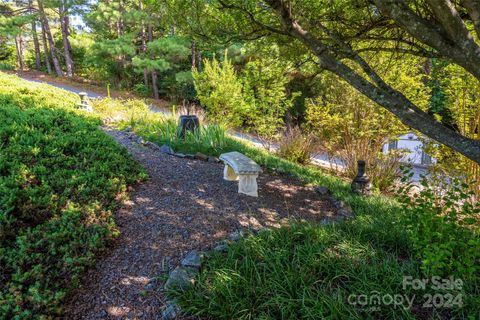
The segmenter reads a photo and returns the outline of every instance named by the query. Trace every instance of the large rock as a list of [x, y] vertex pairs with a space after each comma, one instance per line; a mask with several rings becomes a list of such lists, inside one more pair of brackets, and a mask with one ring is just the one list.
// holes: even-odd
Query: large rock
[[176, 153], [173, 155], [179, 158], [184, 158], [187, 156], [185, 154], [181, 153]]
[[208, 160], [206, 161], [213, 163], [219, 163], [220, 161], [220, 159], [214, 156], [208, 156]]
[[173, 149], [170, 146], [166, 145], [162, 145], [160, 148], [160, 152], [163, 153], [171, 155], [175, 153]]
[[213, 250], [217, 252], [221, 252], [224, 253], [228, 252], [229, 247], [228, 244], [222, 243], [215, 246]]
[[229, 239], [234, 242], [238, 242], [244, 235], [243, 231], [239, 230], [237, 231], [236, 231], [229, 235]]
[[197, 269], [189, 267], [185, 267], [181, 266], [174, 269], [170, 274], [165, 286], [167, 290], [175, 289], [186, 290], [195, 284], [195, 277], [198, 273]]
[[331, 195], [331, 191], [327, 187], [323, 186], [318, 186], [314, 188], [315, 192], [322, 196], [327, 196]]
[[176, 320], [180, 313], [180, 310], [178, 306], [174, 303], [169, 303], [166, 308], [162, 311], [162, 320]]
[[151, 148], [149, 149], [158, 150], [161, 148], [158, 145], [150, 141], [146, 141], [144, 144], [145, 146]]
[[353, 216], [353, 212], [352, 208], [348, 205], [344, 204], [344, 206], [338, 210], [337, 214], [345, 218], [349, 218], [349, 217]]
[[182, 267], [188, 267], [200, 269], [204, 255], [203, 253], [196, 251], [198, 250], [194, 250], [192, 251], [191, 251], [185, 256], [181, 262]]
[[195, 155], [195, 159], [199, 160], [206, 161], [208, 160], [208, 156], [202, 153], [198, 152]]

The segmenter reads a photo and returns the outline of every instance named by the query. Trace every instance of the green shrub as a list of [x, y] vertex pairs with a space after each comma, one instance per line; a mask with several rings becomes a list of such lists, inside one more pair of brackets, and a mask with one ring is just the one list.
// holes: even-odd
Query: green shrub
[[238, 126], [242, 124], [242, 120], [247, 111], [247, 106], [244, 100], [241, 83], [230, 60], [225, 55], [225, 60], [220, 63], [218, 60], [214, 59], [211, 61], [207, 59], [204, 62], [204, 69], [202, 72], [194, 71], [193, 76], [195, 87], [199, 101], [206, 109], [208, 116], [214, 122], [233, 127]]
[[128, 184], [134, 183], [145, 176], [140, 166], [130, 158], [126, 150], [118, 145], [98, 127], [100, 123], [98, 118], [84, 115], [74, 107], [79, 101], [77, 96], [49, 86], [30, 83], [16, 77], [0, 74], [0, 184], [0, 319], [50, 318], [61, 312], [60, 303], [69, 290], [77, 284], [79, 276], [85, 268], [93, 263], [95, 254], [116, 234], [111, 212], [116, 206], [116, 197], [124, 193]]
[[[284, 117], [287, 109], [292, 106], [292, 99], [286, 91], [285, 86], [289, 80], [285, 72], [286, 67], [273, 57], [265, 57], [251, 60], [247, 63], [242, 71], [237, 73], [226, 53], [224, 60], [220, 62], [216, 59], [204, 61], [205, 67], [202, 72], [194, 71], [193, 77], [198, 99], [205, 108], [210, 121], [231, 127], [237, 127], [241, 126], [243, 130], [253, 133], [270, 140], [275, 138], [284, 124]], [[275, 56], [280, 55], [276, 51]], [[296, 92], [293, 97], [297, 96]]]
[[149, 97], [151, 94], [151, 89], [144, 84], [142, 83], [138, 83], [133, 86], [133, 92], [138, 95], [144, 97]]
[[0, 70], [4, 70], [6, 71], [13, 70], [15, 69], [15, 65], [13, 64], [8, 62], [0, 61]]
[[[421, 178], [421, 189], [416, 191], [415, 185], [408, 183], [398, 191], [406, 216], [406, 226], [413, 243], [414, 249], [422, 261], [422, 270], [428, 275], [447, 277], [453, 275], [466, 281], [470, 281], [479, 275], [480, 267], [480, 238], [479, 234], [480, 204], [474, 200], [475, 196], [473, 191], [469, 190], [469, 186], [454, 178], [445, 181], [445, 175], [436, 184], [433, 179]], [[404, 183], [413, 173], [409, 173], [404, 177]]]
[[[243, 83], [243, 88], [244, 98], [248, 106], [248, 112], [245, 116], [244, 130], [258, 135], [264, 138], [269, 139], [278, 138], [278, 134], [285, 124], [284, 119], [286, 111], [292, 107], [292, 97], [289, 96], [285, 87], [290, 80], [286, 73], [287, 66], [280, 63], [279, 54], [275, 49], [271, 48], [273, 56], [266, 55], [261, 58], [249, 61], [240, 75]], [[294, 94], [294, 99], [298, 94]]]

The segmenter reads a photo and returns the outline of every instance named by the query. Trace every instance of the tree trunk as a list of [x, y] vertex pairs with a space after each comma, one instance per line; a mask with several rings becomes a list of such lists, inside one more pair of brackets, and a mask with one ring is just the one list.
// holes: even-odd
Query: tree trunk
[[[123, 0], [119, 0], [119, 16], [116, 22], [117, 32], [117, 37], [120, 38], [123, 36], [124, 32], [124, 22], [123, 17], [125, 12], [124, 8], [124, 4]], [[124, 54], [120, 54], [118, 58], [120, 66], [124, 72], [126, 68], [126, 63]]]
[[51, 55], [56, 74], [60, 77], [64, 75], [63, 74], [58, 58], [57, 51], [54, 45], [54, 42], [52, 34], [50, 30], [49, 23], [45, 13], [43, 4], [43, 0], [37, 0], [39, 13], [43, 24], [44, 29], [50, 48]]
[[[142, 16], [141, 31], [141, 52], [145, 55], [146, 55], [147, 49], [147, 37], [146, 33], [145, 24]], [[143, 71], [144, 79], [144, 83], [146, 89], [149, 85], [148, 72], [146, 68], [145, 67]], [[139, 0], [139, 9], [143, 14], [143, 0]]]
[[37, 28], [36, 22], [34, 19], [32, 22], [31, 28], [32, 26], [32, 36], [34, 44], [35, 56], [35, 62], [36, 68], [39, 72], [41, 68], [41, 57], [40, 46], [39, 42], [36, 28]]
[[197, 61], [196, 60], [197, 56], [196, 49], [196, 43], [193, 41], [192, 40], [191, 47], [191, 55], [192, 59], [191, 62], [192, 69], [196, 69], [197, 65]]
[[[152, 86], [153, 94], [154, 99], [159, 99], [159, 94], [157, 84], [157, 73], [154, 69], [151, 73], [152, 82]], [[151, 24], [149, 24], [148, 27], [148, 38], [149, 42], [153, 41], [153, 30]]]
[[24, 69], [23, 50], [23, 41], [20, 33], [15, 36], [16, 51], [17, 59], [17, 64], [20, 71], [23, 71]]
[[[33, 19], [31, 23], [32, 34], [32, 38], [34, 43], [35, 58], [35, 62], [36, 70], [40, 71], [41, 67], [41, 55], [39, 42], [37, 32], [37, 26], [36, 19]], [[29, 0], [29, 7], [33, 9], [33, 0]], [[33, 10], [30, 10], [30, 13], [33, 14]]]
[[72, 57], [71, 56], [71, 47], [69, 39], [69, 26], [68, 11], [65, 6], [65, 0], [62, 0], [59, 8], [60, 22], [61, 26], [62, 38], [64, 50], [64, 55], [67, 73], [66, 71], [67, 77], [73, 77], [73, 70], [74, 66]]
[[197, 63], [197, 69], [200, 73], [202, 70], [202, 52], [201, 50], [197, 50], [197, 59], [196, 57]]
[[52, 70], [50, 60], [49, 58], [50, 54], [48, 47], [45, 30], [42, 22], [41, 27], [42, 25], [42, 39], [44, 54], [45, 62], [47, 69], [48, 74], [52, 74]]

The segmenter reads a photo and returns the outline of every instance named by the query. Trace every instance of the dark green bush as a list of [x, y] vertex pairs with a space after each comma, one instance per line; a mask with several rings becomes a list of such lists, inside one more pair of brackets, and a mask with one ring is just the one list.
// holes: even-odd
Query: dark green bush
[[115, 199], [125, 193], [126, 185], [134, 183], [145, 176], [141, 167], [131, 159], [125, 149], [119, 146], [99, 128], [100, 120], [83, 115], [74, 108], [78, 98], [74, 95], [48, 86], [28, 83], [18, 78], [0, 73], [0, 183], [0, 319], [42, 317], [51, 317], [61, 312], [60, 302], [71, 287], [75, 286], [82, 271], [94, 261], [95, 254], [104, 247], [116, 232], [111, 212], [117, 203]]

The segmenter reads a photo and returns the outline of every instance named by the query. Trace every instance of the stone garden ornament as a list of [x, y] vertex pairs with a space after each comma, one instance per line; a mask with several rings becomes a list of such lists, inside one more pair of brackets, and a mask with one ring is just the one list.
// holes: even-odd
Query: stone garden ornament
[[357, 161], [358, 167], [358, 171], [357, 175], [353, 180], [351, 186], [353, 192], [363, 195], [370, 195], [372, 190], [372, 185], [370, 181], [370, 180], [366, 174], [366, 162], [362, 160]]

